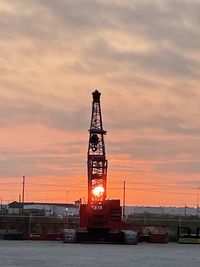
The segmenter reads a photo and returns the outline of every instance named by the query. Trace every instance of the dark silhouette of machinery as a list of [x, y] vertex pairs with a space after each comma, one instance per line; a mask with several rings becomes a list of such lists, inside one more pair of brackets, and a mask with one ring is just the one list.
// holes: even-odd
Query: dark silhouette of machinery
[[96, 90], [93, 94], [92, 110], [91, 123], [89, 131], [88, 159], [87, 165], [88, 169], [88, 203], [81, 205], [80, 212], [80, 226], [87, 229], [89, 234], [94, 237], [99, 235], [106, 238], [110, 232], [118, 230], [121, 228], [121, 213], [120, 200], [107, 200], [106, 196], [107, 170], [107, 166], [108, 166], [106, 157], [105, 148], [104, 136], [106, 135], [106, 131], [103, 128], [101, 108], [100, 99], [101, 93]]
[[89, 132], [89, 140], [87, 161], [88, 177], [88, 200], [87, 204], [81, 204], [80, 209], [80, 228], [76, 230], [70, 229], [65, 229], [64, 234], [64, 242], [68, 243], [76, 241], [79, 242], [105, 242], [116, 243], [137, 244], [137, 234], [132, 231], [121, 230], [122, 224], [122, 211], [119, 199], [107, 200], [107, 190], [106, 186], [107, 182], [107, 169], [108, 163], [106, 158], [104, 137], [107, 133], [103, 128], [100, 99], [101, 93], [97, 90], [93, 91], [92, 111], [91, 122]]

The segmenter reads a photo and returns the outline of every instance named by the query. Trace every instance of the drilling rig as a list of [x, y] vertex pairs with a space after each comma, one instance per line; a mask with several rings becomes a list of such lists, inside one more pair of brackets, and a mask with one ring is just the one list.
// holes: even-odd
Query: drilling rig
[[88, 199], [87, 204], [81, 204], [80, 209], [80, 228], [76, 232], [71, 229], [65, 231], [65, 236], [66, 244], [76, 239], [79, 242], [89, 241], [100, 242], [136, 244], [137, 242], [137, 237], [135, 232], [121, 230], [122, 224], [122, 211], [119, 199], [113, 199], [111, 200], [107, 199], [107, 172], [108, 162], [106, 157], [104, 137], [107, 133], [103, 128], [102, 116], [100, 99], [101, 93], [96, 89], [92, 94], [93, 98], [92, 103], [92, 109], [91, 122], [89, 132], [89, 139], [87, 159], [88, 187]]

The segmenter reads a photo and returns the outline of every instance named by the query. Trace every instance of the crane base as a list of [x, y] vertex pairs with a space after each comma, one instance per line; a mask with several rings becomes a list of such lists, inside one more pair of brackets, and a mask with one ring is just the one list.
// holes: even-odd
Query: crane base
[[133, 245], [137, 245], [138, 241], [138, 236], [136, 232], [132, 231], [121, 230], [119, 231], [109, 231], [106, 229], [95, 229], [93, 232], [91, 229], [87, 230], [83, 229], [79, 230], [71, 229], [66, 229], [64, 230], [63, 239], [63, 243], [82, 243], [103, 244], [122, 244]]

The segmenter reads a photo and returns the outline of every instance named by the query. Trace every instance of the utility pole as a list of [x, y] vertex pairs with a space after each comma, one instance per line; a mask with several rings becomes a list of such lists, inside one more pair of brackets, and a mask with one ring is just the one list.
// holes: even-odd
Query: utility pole
[[123, 219], [125, 219], [125, 204], [126, 190], [126, 183], [124, 180], [123, 185]]
[[185, 203], [184, 215], [186, 218], [187, 214], [187, 207]]
[[197, 217], [199, 217], [199, 190], [200, 188], [198, 186], [197, 188]]
[[22, 211], [24, 209], [24, 205], [25, 195], [25, 176], [23, 176], [23, 184], [22, 197]]
[[68, 198], [69, 190], [66, 190], [66, 204], [68, 204]]
[[68, 228], [68, 204], [67, 206], [68, 202], [68, 192], [70, 191], [66, 190], [66, 214], [67, 226]]
[[2, 213], [2, 196], [1, 198], [1, 215]]

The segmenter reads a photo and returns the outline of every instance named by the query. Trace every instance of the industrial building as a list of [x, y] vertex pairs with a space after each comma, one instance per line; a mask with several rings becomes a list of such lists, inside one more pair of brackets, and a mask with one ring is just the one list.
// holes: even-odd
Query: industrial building
[[57, 203], [48, 203], [30, 202], [20, 203], [16, 201], [15, 201], [8, 204], [8, 214], [20, 214], [20, 213], [23, 208], [24, 212], [34, 213], [34, 214], [38, 213], [40, 215], [47, 215], [45, 216], [51, 215], [63, 217], [70, 216], [77, 216], [79, 213], [79, 209], [78, 205], [73, 204]]

